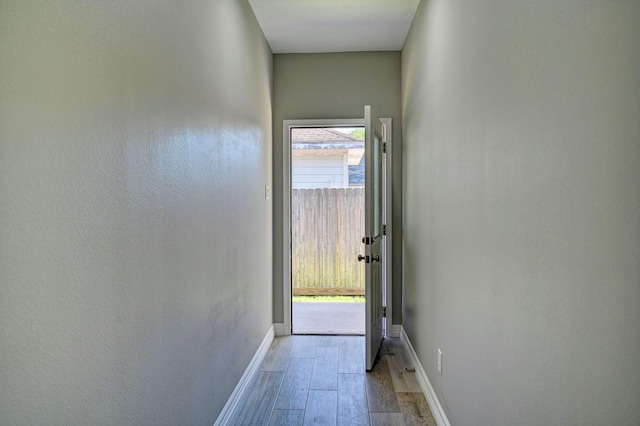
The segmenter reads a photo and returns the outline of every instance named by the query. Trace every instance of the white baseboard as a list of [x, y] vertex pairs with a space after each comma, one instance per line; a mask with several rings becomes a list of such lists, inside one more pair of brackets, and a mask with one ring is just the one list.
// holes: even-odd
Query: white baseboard
[[442, 426], [450, 426], [449, 421], [425, 372], [409, 339], [403, 327], [400, 326], [401, 330], [400, 333], [401, 341], [416, 371], [416, 376], [430, 408], [437, 425]]
[[391, 324], [388, 328], [387, 332], [387, 336], [396, 338], [401, 337], [401, 333], [402, 325], [400, 324]]
[[243, 395], [246, 391], [249, 384], [257, 372], [270, 346], [274, 339], [274, 325], [272, 325], [267, 332], [263, 340], [246, 369], [213, 426], [220, 426], [227, 425], [234, 416], [236, 410], [240, 409], [239, 405]]
[[285, 333], [285, 330], [284, 323], [274, 323], [274, 326], [275, 336], [282, 336], [289, 335], [289, 333]]

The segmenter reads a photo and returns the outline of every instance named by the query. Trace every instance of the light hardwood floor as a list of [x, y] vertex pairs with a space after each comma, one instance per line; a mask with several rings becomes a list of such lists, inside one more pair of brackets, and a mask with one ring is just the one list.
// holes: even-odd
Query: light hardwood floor
[[262, 364], [259, 372], [250, 385], [237, 416], [231, 423], [237, 425], [372, 425], [436, 425], [414, 373], [405, 370], [410, 364], [399, 339], [385, 338], [376, 364], [371, 372], [365, 372], [364, 361], [364, 336], [288, 336], [275, 338]]

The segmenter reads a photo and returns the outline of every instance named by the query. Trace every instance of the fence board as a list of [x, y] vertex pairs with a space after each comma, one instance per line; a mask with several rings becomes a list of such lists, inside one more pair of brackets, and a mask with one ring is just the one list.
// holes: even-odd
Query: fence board
[[[364, 231], [364, 188], [318, 188], [316, 189], [293, 189], [291, 202], [292, 276], [294, 294], [357, 294], [364, 291], [364, 265], [356, 260], [359, 253], [364, 253], [364, 246], [361, 241]], [[316, 289], [312, 291], [303, 289]]]

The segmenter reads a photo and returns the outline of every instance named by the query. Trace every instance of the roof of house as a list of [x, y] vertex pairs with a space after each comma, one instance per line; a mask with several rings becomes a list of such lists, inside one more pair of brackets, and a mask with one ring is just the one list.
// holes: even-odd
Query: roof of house
[[292, 128], [291, 138], [293, 143], [308, 143], [331, 142], [350, 142], [357, 141], [362, 142], [362, 140], [356, 137], [331, 128], [316, 127], [316, 128]]
[[365, 141], [352, 135], [347, 134], [331, 128], [293, 128], [291, 131], [291, 143], [296, 145], [296, 149], [339, 149], [362, 148]]

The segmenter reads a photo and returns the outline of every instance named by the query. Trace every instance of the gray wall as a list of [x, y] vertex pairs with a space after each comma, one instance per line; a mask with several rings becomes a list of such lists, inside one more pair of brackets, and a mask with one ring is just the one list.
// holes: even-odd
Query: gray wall
[[[392, 117], [394, 166], [393, 185], [393, 228], [401, 230], [401, 165], [400, 52], [359, 52], [354, 53], [306, 54], [290, 54], [274, 55], [273, 67], [274, 79], [274, 105], [273, 112], [274, 146], [273, 150], [274, 188], [273, 194], [274, 212], [274, 323], [283, 322], [283, 307], [282, 234], [283, 230], [282, 193], [283, 120], [294, 119], [332, 119], [364, 117], [364, 105], [369, 104], [374, 106], [379, 117]], [[396, 249], [393, 258], [394, 265], [393, 276], [393, 323], [401, 323], [401, 253]], [[401, 241], [399, 231], [394, 237], [394, 245], [398, 248]]]
[[271, 53], [246, 1], [148, 2], [24, 1], [0, 3], [0, 336], [0, 424], [114, 424], [212, 425], [272, 323], [272, 278], [272, 203], [264, 200], [264, 185], [271, 182]]
[[[434, 0], [421, 3], [402, 56], [404, 164], [404, 326], [453, 425], [637, 424], [640, 417], [640, 9], [640, 2], [567, 0], [559, 2]], [[443, 351], [443, 374], [436, 373], [437, 347]]]

